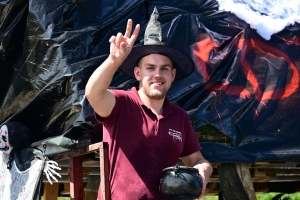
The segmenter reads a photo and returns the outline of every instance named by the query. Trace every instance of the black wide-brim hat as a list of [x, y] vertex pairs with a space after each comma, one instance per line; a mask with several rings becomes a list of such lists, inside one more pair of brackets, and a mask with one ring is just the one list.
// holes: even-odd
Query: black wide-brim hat
[[158, 17], [158, 12], [155, 7], [146, 29], [145, 34], [144, 45], [137, 46], [133, 47], [131, 52], [125, 60], [120, 67], [120, 69], [123, 73], [132, 78], [135, 78], [134, 73], [134, 68], [138, 66], [138, 61], [145, 56], [152, 54], [159, 54], [164, 55], [168, 57], [172, 60], [173, 64], [176, 69], [175, 81], [183, 79], [190, 75], [194, 70], [194, 63], [192, 59], [185, 53], [175, 48], [163, 45], [161, 33], [161, 29], [160, 22], [157, 21]]

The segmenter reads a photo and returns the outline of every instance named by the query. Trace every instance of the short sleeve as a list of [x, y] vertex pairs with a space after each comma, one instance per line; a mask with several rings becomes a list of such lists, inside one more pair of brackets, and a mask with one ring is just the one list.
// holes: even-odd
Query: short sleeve
[[95, 112], [95, 119], [100, 123], [105, 123], [114, 120], [114, 118], [117, 114], [120, 107], [121, 95], [122, 97], [121, 92], [120, 90], [110, 90], [115, 97], [116, 98], [116, 102], [114, 107], [110, 115], [106, 117], [103, 117], [99, 115]]
[[186, 114], [187, 116], [186, 121], [185, 125], [186, 124], [185, 130], [186, 132], [186, 137], [183, 150], [180, 156], [180, 157], [184, 157], [189, 155], [193, 153], [201, 150], [202, 148], [197, 138], [194, 130], [189, 119], [188, 115]]

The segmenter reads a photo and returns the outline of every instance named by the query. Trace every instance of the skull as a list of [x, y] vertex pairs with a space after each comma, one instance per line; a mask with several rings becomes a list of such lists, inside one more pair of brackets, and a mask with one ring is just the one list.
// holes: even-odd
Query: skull
[[12, 149], [12, 148], [9, 143], [9, 138], [8, 129], [6, 125], [3, 125], [0, 130], [0, 153], [2, 150], [3, 155], [7, 156], [8, 155], [9, 155]]

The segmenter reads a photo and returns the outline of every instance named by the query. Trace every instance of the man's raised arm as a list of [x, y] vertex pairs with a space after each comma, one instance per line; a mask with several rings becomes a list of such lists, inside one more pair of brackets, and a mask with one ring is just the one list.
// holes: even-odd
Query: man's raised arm
[[134, 31], [131, 36], [132, 28], [132, 21], [130, 18], [127, 23], [126, 31], [124, 35], [122, 33], [118, 33], [117, 36], [112, 36], [109, 41], [110, 43], [110, 54], [108, 58], [95, 70], [89, 79], [85, 89], [85, 95], [89, 102], [92, 107], [97, 114], [103, 117], [107, 117], [111, 112], [115, 104], [115, 98], [111, 92], [108, 89], [109, 86], [115, 73], [124, 60], [125, 60], [130, 53], [138, 35], [141, 26], [137, 24]]

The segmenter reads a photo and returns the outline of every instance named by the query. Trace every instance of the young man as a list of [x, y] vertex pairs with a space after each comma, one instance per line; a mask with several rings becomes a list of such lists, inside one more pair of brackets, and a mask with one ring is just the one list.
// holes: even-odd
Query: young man
[[[157, 26], [158, 20], [153, 25], [149, 22], [145, 35], [145, 45], [132, 48], [140, 30], [140, 25], [136, 26], [132, 34], [132, 21], [129, 18], [124, 36], [120, 33], [110, 38], [110, 56], [95, 71], [91, 76], [86, 86], [86, 97], [95, 111], [97, 120], [103, 124], [103, 140], [109, 143], [110, 177], [109, 175], [111, 196], [112, 199], [164, 199], [159, 192], [159, 186], [163, 168], [174, 166], [180, 157], [185, 165], [197, 168], [203, 181], [202, 196], [213, 169], [208, 161], [204, 159], [200, 152], [201, 148], [195, 134], [187, 113], [182, 109], [169, 102], [166, 95], [173, 81], [181, 79], [192, 73], [194, 67], [191, 59], [185, 54], [175, 49], [161, 45], [161, 33], [156, 34], [155, 28], [161, 29]], [[139, 82], [139, 89], [133, 88], [129, 91], [113, 90], [108, 89], [114, 74], [119, 67], [126, 74], [131, 77], [135, 77]], [[158, 16], [156, 8], [150, 19], [156, 20]]]

